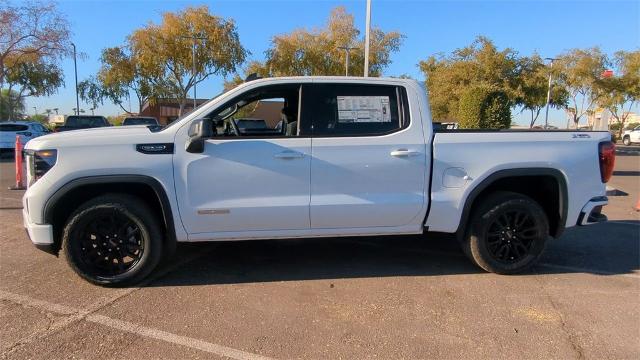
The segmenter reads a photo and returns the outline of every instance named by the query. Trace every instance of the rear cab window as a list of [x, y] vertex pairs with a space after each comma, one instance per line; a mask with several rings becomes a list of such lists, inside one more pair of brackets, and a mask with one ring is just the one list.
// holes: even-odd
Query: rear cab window
[[29, 130], [27, 125], [15, 124], [0, 124], [0, 132], [17, 132]]
[[373, 136], [389, 134], [408, 127], [409, 119], [406, 102], [406, 93], [404, 88], [391, 85], [363, 85], [341, 84], [314, 84], [311, 88], [311, 94], [304, 99], [306, 108], [312, 120], [309, 131], [314, 137], [355, 136]]

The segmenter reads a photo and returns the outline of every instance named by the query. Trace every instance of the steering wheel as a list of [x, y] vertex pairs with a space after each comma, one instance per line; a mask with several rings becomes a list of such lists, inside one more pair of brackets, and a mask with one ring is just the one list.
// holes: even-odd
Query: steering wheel
[[240, 130], [239, 129], [234, 119], [232, 118], [228, 119], [229, 123], [230, 121], [231, 127], [236, 136], [241, 136]]

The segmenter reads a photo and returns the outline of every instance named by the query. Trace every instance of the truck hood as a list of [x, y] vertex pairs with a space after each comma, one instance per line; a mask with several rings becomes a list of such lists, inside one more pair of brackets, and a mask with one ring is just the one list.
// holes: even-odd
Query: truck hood
[[44, 149], [56, 149], [62, 147], [82, 146], [111, 145], [132, 144], [158, 142], [173, 142], [173, 134], [162, 132], [153, 133], [145, 124], [139, 126], [121, 126], [81, 129], [49, 134], [31, 140], [26, 144], [25, 149], [31, 149], [35, 150]]

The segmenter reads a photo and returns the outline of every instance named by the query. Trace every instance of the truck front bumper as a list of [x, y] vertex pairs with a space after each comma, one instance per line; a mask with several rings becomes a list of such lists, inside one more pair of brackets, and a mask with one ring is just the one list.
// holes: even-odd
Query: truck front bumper
[[607, 221], [607, 216], [601, 213], [602, 207], [608, 204], [608, 198], [605, 196], [599, 196], [591, 199], [582, 209], [578, 218], [577, 225], [581, 226], [594, 224], [597, 223]]
[[27, 209], [23, 207], [23, 224], [26, 230], [28, 236], [30, 240], [37, 248], [50, 253], [55, 253], [54, 248], [53, 229], [51, 225], [47, 224], [34, 224], [29, 221], [29, 215]]

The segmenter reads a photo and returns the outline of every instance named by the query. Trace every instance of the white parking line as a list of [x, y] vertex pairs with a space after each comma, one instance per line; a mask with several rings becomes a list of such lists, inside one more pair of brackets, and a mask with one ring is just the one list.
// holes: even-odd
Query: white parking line
[[[97, 314], [90, 314], [83, 318], [87, 321], [105, 326], [113, 329], [138, 335], [144, 337], [164, 341], [173, 344], [183, 346], [224, 357], [241, 360], [266, 360], [270, 358], [198, 339], [184, 336], [153, 328], [143, 326]], [[61, 315], [68, 315], [77, 316], [87, 312], [84, 310], [78, 309], [67, 306], [36, 299], [26, 296], [0, 290], [0, 300], [3, 300]]]

